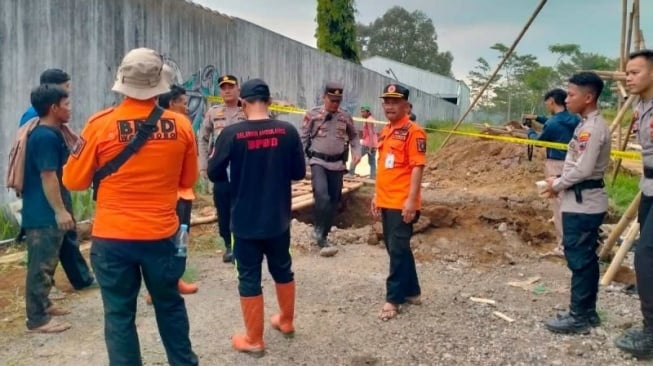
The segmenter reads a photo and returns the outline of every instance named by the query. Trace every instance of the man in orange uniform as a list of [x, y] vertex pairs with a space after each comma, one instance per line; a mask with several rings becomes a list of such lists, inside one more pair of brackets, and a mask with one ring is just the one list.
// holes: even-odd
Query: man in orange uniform
[[384, 112], [390, 123], [382, 129], [379, 139], [379, 160], [375, 195], [371, 203], [371, 210], [375, 217], [382, 216], [384, 241], [390, 258], [390, 272], [386, 282], [386, 301], [378, 317], [384, 321], [395, 317], [401, 304], [420, 304], [421, 293], [413, 255], [410, 246], [410, 239], [413, 233], [413, 224], [419, 219], [421, 202], [420, 189], [426, 154], [426, 136], [424, 130], [416, 123], [409, 120], [410, 107], [408, 102], [409, 90], [399, 85], [389, 84], [382, 93]]
[[[191, 347], [188, 318], [184, 301], [178, 291], [178, 282], [184, 272], [186, 261], [185, 255], [177, 255], [175, 238], [179, 227], [179, 221], [175, 212], [179, 189], [191, 189], [199, 176], [196, 142], [189, 120], [184, 115], [167, 110], [156, 120], [155, 129], [138, 152], [130, 156], [117, 170], [95, 185], [97, 196], [96, 214], [92, 234], [91, 263], [101, 290], [105, 315], [105, 337], [110, 365], [142, 365], [139, 343], [135, 323], [137, 299], [142, 279], [152, 297], [160, 336], [170, 364], [177, 365], [198, 365], [198, 359]], [[156, 97], [171, 90], [162, 73], [162, 57], [152, 49], [140, 48], [129, 51], [122, 61], [112, 90], [125, 95], [125, 99], [115, 107], [99, 112], [90, 118], [81, 134], [82, 142], [74, 150], [64, 169], [63, 183], [69, 190], [85, 190], [90, 186], [97, 171], [113, 160], [142, 129], [140, 125], [146, 121], [156, 107]]]

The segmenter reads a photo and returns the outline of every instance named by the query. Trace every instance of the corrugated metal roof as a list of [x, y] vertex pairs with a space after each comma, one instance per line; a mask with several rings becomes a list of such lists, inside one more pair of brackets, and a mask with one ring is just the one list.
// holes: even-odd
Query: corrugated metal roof
[[394, 78], [400, 83], [411, 86], [433, 95], [443, 98], [457, 98], [459, 94], [460, 86], [459, 88], [460, 81], [452, 78], [427, 71], [399, 62], [379, 56], [374, 56], [361, 61], [362, 65], [367, 68], [389, 77]]

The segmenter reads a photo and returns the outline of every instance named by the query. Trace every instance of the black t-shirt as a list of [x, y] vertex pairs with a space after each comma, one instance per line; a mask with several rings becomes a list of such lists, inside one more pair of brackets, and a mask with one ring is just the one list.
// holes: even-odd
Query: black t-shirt
[[269, 119], [254, 121], [247, 120], [224, 128], [216, 141], [215, 152], [208, 162], [207, 174], [212, 181], [226, 181], [228, 165], [231, 191], [231, 229], [235, 236], [247, 239], [262, 239], [276, 237], [288, 230], [291, 217], [291, 188], [292, 180], [304, 179], [306, 172], [304, 153], [299, 135], [294, 126], [287, 122]]

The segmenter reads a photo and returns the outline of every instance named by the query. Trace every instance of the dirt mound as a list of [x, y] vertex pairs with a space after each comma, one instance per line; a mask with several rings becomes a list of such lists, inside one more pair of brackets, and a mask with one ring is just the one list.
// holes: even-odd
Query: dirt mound
[[543, 178], [543, 169], [544, 149], [535, 148], [532, 161], [528, 160], [526, 146], [491, 140], [458, 137], [453, 139], [435, 155], [428, 155], [424, 181], [432, 184], [439, 188], [458, 188], [485, 193], [495, 193], [509, 195], [518, 192], [535, 192], [534, 182]]

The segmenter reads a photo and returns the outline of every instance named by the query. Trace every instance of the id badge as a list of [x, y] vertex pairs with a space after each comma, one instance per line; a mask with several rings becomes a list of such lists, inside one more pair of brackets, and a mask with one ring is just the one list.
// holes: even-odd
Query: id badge
[[393, 153], [388, 153], [385, 160], [385, 168], [389, 169], [394, 168], [395, 157]]

